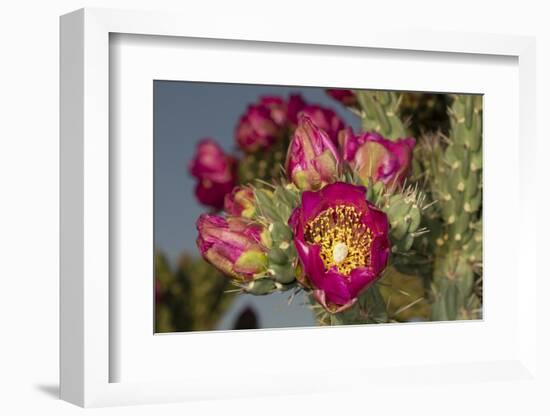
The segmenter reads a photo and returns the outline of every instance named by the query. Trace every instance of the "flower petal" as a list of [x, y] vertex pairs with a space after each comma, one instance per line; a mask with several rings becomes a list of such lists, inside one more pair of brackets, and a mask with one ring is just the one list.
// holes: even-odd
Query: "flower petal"
[[348, 284], [348, 288], [352, 297], [356, 297], [378, 279], [379, 275], [369, 268], [365, 267], [361, 267], [363, 268], [358, 268], [352, 271]]
[[330, 269], [321, 276], [314, 279], [310, 276], [310, 280], [315, 284], [315, 286], [324, 291], [327, 301], [339, 305], [343, 305], [351, 301], [353, 297], [349, 290], [347, 278], [336, 271]]
[[356, 207], [360, 211], [364, 211], [366, 208], [366, 201], [365, 196], [366, 192], [366, 188], [362, 186], [358, 186], [342, 182], [338, 182], [323, 188], [319, 192], [323, 202], [323, 209], [333, 206], [342, 205], [351, 205]]

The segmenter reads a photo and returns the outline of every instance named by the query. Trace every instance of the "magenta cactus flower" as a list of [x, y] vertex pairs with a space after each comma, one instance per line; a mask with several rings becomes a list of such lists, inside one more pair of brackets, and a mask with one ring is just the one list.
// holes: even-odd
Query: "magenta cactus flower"
[[368, 183], [370, 179], [382, 182], [391, 188], [402, 185], [410, 172], [412, 158], [412, 154], [416, 141], [413, 137], [391, 141], [374, 132], [368, 132], [355, 136], [349, 128], [339, 134], [339, 143], [342, 156], [358, 174], [364, 184]]
[[295, 127], [298, 123], [298, 116], [301, 111], [307, 106], [306, 102], [300, 94], [291, 94], [288, 101], [287, 106], [287, 119], [290, 124]]
[[221, 216], [208, 214], [202, 214], [198, 219], [196, 224], [198, 232], [197, 245], [202, 256], [211, 264], [230, 277], [240, 281], [250, 281], [258, 274], [264, 272], [267, 266], [267, 250], [264, 235], [265, 231], [263, 227], [239, 217], [229, 217], [225, 218]]
[[237, 217], [252, 218], [255, 212], [254, 195], [253, 187], [248, 186], [238, 186], [233, 189], [233, 191], [225, 196], [224, 206], [224, 210], [228, 215]]
[[270, 112], [270, 116], [277, 125], [282, 126], [287, 122], [287, 103], [281, 97], [275, 96], [265, 96], [260, 98], [259, 105], [268, 108]]
[[366, 191], [364, 187], [338, 182], [327, 186], [316, 192], [309, 191], [303, 192], [300, 206], [293, 211], [289, 221], [295, 237], [294, 241], [301, 267], [302, 275], [299, 280], [312, 288], [315, 299], [328, 311], [333, 313], [340, 312], [352, 306], [362, 292], [377, 280], [387, 265], [390, 251], [390, 243], [388, 237], [388, 220], [386, 214], [366, 200]]
[[288, 101], [276, 96], [263, 96], [256, 104], [250, 105], [240, 119], [235, 131], [235, 135], [238, 146], [245, 152], [252, 153], [268, 149], [272, 145], [295, 129], [299, 121], [299, 114], [304, 113], [311, 117], [318, 126], [326, 131], [330, 138], [336, 143], [338, 132], [345, 127], [343, 122], [333, 110], [315, 105], [308, 105], [300, 94], [291, 94]]
[[235, 135], [238, 146], [247, 153], [251, 153], [267, 149], [274, 143], [296, 126], [297, 122], [298, 114], [305, 108], [306, 104], [300, 94], [294, 94], [289, 97], [288, 103], [283, 98], [276, 96], [267, 96], [261, 97], [258, 103], [249, 106], [246, 112], [240, 119], [235, 131]]
[[353, 91], [348, 89], [327, 89], [326, 92], [330, 97], [338, 101], [344, 105], [348, 107], [354, 107], [358, 106], [357, 98]]
[[340, 174], [341, 166], [341, 158], [336, 147], [325, 131], [317, 126], [310, 117], [302, 113], [299, 117], [298, 126], [295, 131], [288, 150], [285, 167], [288, 178], [301, 190], [316, 190], [329, 183], [335, 182]]
[[198, 200], [204, 205], [219, 209], [223, 208], [224, 198], [227, 193], [231, 192], [236, 182], [236, 160], [231, 156], [225, 153], [221, 147], [211, 139], [207, 138], [202, 140], [197, 144], [196, 152], [190, 163], [189, 170], [192, 176], [198, 179], [195, 189], [195, 194]]
[[276, 142], [279, 137], [281, 130], [269, 107], [261, 104], [259, 105], [250, 105], [245, 113], [241, 118], [236, 128], [235, 135], [238, 146], [245, 152], [250, 153], [269, 148], [272, 144]]
[[337, 144], [337, 139], [339, 132], [345, 128], [345, 124], [342, 120], [333, 110], [315, 105], [308, 105], [302, 109], [301, 113], [310, 117], [316, 125], [325, 131], [333, 142]]

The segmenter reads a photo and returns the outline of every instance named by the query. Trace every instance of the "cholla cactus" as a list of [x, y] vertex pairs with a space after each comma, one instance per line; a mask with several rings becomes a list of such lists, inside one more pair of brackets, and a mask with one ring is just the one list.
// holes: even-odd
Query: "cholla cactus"
[[450, 135], [448, 139], [432, 140], [426, 148], [426, 157], [424, 161], [433, 198], [438, 201], [439, 211], [441, 218], [441, 231], [434, 235], [436, 248], [432, 289], [434, 300], [432, 315], [433, 320], [462, 319], [477, 318], [481, 316], [480, 302], [475, 290], [475, 285], [480, 285], [480, 281], [476, 282], [476, 277], [481, 280], [482, 232], [481, 212], [482, 206], [482, 184], [481, 180], [482, 166], [482, 96], [466, 95], [456, 96], [450, 111], [451, 121]]
[[[300, 101], [264, 100], [265, 109], [253, 112], [241, 120], [239, 143], [247, 153], [240, 167], [248, 186], [234, 191], [226, 198], [225, 215], [202, 215], [198, 222], [199, 248], [207, 260], [227, 275], [240, 292], [261, 295], [282, 291], [306, 291], [320, 325], [390, 322], [411, 319], [451, 320], [481, 317], [481, 208], [482, 196], [481, 173], [481, 96], [456, 95], [449, 111], [449, 123], [442, 122], [442, 130], [434, 133], [429, 114], [441, 119], [441, 104], [449, 99], [431, 97], [432, 101], [416, 100], [427, 107], [414, 118], [407, 115], [415, 100], [408, 100], [406, 109], [401, 106], [404, 98], [396, 92], [332, 90], [328, 93], [361, 117], [363, 131], [357, 135], [338, 122], [330, 111], [311, 109]], [[421, 138], [410, 137], [411, 133], [432, 132]], [[277, 151], [258, 153], [257, 148], [265, 149], [265, 145]], [[285, 168], [278, 165], [286, 154]]]
[[[348, 139], [345, 143], [348, 151], [361, 152], [363, 160], [380, 168], [363, 175], [350, 164], [345, 162], [336, 146], [325, 132], [316, 126], [308, 116], [302, 115], [289, 148], [286, 176], [278, 184], [261, 181], [254, 187], [255, 207], [248, 227], [264, 230], [269, 236], [261, 238], [263, 248], [258, 252], [253, 239], [243, 231], [242, 235], [231, 227], [232, 222], [242, 223], [232, 217], [234, 204], [227, 209], [228, 218], [202, 215], [198, 222], [199, 247], [207, 260], [226, 273], [242, 292], [260, 295], [292, 289], [306, 291], [310, 296], [320, 322], [349, 324], [369, 322], [375, 323], [388, 321], [386, 302], [377, 283], [382, 280], [390, 259], [408, 255], [415, 238], [422, 234], [420, 220], [424, 198], [423, 193], [412, 187], [402, 187], [403, 173], [408, 170], [410, 163], [410, 144], [386, 143], [387, 139], [378, 136], [374, 142]], [[254, 260], [252, 269], [242, 262], [242, 258], [249, 259], [248, 252], [265, 253], [261, 264]], [[362, 149], [373, 145], [381, 147], [382, 153], [369, 154]], [[204, 223], [218, 223], [207, 232]], [[402, 149], [407, 152], [407, 157], [401, 157]]]
[[393, 92], [377, 91], [355, 91], [361, 110], [362, 129], [366, 132], [376, 132], [388, 139], [393, 140], [406, 137], [406, 129], [399, 115], [399, 108], [401, 100], [401, 95]]

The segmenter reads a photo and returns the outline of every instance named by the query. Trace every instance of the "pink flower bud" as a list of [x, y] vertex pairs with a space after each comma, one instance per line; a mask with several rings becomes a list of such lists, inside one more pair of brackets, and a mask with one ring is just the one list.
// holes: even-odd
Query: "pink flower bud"
[[262, 241], [262, 234], [265, 230], [259, 224], [251, 223], [242, 218], [236, 217], [225, 218], [220, 216], [208, 214], [202, 214], [196, 222], [198, 232], [197, 245], [203, 257], [222, 272], [237, 280], [244, 281], [249, 281], [256, 275], [266, 270], [267, 264], [267, 257], [266, 248]]
[[224, 199], [225, 195], [231, 191], [235, 185], [236, 179], [236, 162], [234, 158], [226, 154], [223, 150], [216, 142], [211, 139], [203, 139], [198, 143], [194, 157], [191, 161], [189, 169], [191, 174], [198, 180], [195, 189], [195, 194], [198, 200], [204, 205], [219, 209], [223, 208]]
[[353, 91], [348, 89], [327, 89], [326, 92], [330, 97], [338, 101], [344, 105], [348, 107], [357, 107], [358, 103], [357, 98]]
[[287, 104], [282, 98], [274, 96], [267, 96], [260, 98], [258, 103], [250, 105], [240, 119], [235, 131], [235, 135], [238, 146], [247, 153], [251, 153], [266, 149], [282, 137], [285, 132], [287, 121]]
[[304, 114], [300, 114], [298, 126], [295, 131], [289, 147], [285, 166], [288, 178], [301, 190], [313, 190], [318, 189], [325, 185], [336, 181], [340, 173], [341, 163], [341, 159], [337, 149], [325, 131], [317, 126], [310, 117]]
[[229, 215], [239, 217], [252, 218], [255, 212], [254, 196], [254, 192], [252, 188], [248, 186], [240, 186], [234, 188], [233, 191], [225, 196], [224, 207], [224, 211]]
[[336, 144], [339, 132], [345, 128], [345, 124], [337, 114], [333, 110], [315, 105], [308, 105], [302, 110], [302, 114], [309, 116], [315, 124], [326, 132], [332, 141]]
[[288, 101], [287, 108], [287, 117], [288, 121], [291, 125], [295, 127], [298, 123], [298, 116], [301, 111], [305, 108], [307, 104], [303, 98], [300, 94], [291, 94]]
[[370, 132], [355, 136], [349, 128], [339, 134], [339, 143], [341, 151], [343, 157], [358, 174], [364, 184], [368, 183], [369, 179], [382, 182], [390, 188], [401, 186], [404, 182], [410, 171], [412, 158], [412, 152], [416, 142], [414, 138], [407, 138], [394, 141], [387, 140], [378, 133]]

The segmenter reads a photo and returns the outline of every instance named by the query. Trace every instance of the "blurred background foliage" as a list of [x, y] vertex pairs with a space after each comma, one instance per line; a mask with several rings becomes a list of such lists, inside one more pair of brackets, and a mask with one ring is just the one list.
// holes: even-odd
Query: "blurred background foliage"
[[425, 134], [440, 132], [445, 135], [449, 135], [450, 122], [447, 110], [452, 103], [452, 99], [450, 95], [446, 94], [428, 93], [409, 92], [401, 94], [401, 102], [399, 108], [400, 117], [408, 127], [409, 133], [414, 137], [418, 138]]
[[235, 295], [226, 291], [231, 289], [231, 281], [200, 257], [193, 257], [185, 253], [181, 255], [175, 268], [171, 267], [166, 257], [162, 253], [156, 252], [155, 259], [155, 332], [164, 333], [168, 332], [201, 331], [214, 329], [217, 323], [233, 302]]

